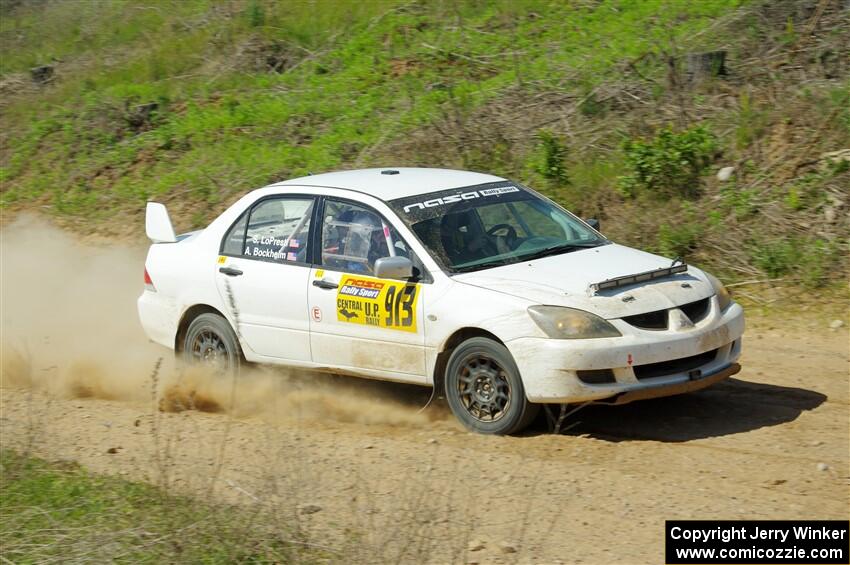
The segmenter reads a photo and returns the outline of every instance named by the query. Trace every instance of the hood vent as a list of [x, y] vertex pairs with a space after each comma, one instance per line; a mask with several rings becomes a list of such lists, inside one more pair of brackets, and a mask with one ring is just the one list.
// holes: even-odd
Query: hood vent
[[635, 274], [617, 277], [589, 285], [588, 289], [591, 296], [595, 295], [598, 291], [603, 290], [616, 288], [671, 276], [671, 275], [685, 272], [689, 269], [687, 264], [682, 263], [678, 265], [674, 265], [667, 268], [656, 269]]

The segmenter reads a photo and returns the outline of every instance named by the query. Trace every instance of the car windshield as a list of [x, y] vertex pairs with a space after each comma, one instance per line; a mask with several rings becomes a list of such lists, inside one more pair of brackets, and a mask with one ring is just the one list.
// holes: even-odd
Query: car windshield
[[607, 240], [575, 217], [548, 200], [512, 182], [504, 181], [443, 191], [395, 200], [389, 203], [442, 267], [452, 272], [469, 272], [606, 244]]

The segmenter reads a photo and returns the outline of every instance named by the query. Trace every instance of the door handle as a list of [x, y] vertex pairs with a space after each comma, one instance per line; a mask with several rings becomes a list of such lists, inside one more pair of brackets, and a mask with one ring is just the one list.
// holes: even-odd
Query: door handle
[[335, 289], [339, 287], [338, 283], [336, 283], [319, 279], [312, 282], [313, 285], [323, 289]]
[[219, 272], [231, 277], [243, 275], [243, 271], [238, 269], [227, 267], [220, 267]]

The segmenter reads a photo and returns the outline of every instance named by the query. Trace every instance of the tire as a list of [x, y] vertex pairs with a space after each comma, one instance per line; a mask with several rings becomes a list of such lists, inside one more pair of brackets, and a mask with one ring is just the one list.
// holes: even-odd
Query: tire
[[505, 435], [519, 432], [531, 423], [539, 411], [539, 405], [527, 402], [519, 371], [510, 353], [503, 345], [488, 338], [477, 337], [466, 340], [453, 351], [448, 361], [445, 376], [445, 396], [453, 413], [463, 425], [472, 431], [485, 434]]
[[220, 315], [211, 313], [205, 313], [196, 317], [189, 326], [186, 332], [182, 351], [184, 361], [190, 364], [200, 365], [210, 367], [215, 373], [231, 375], [238, 372], [242, 362], [242, 354], [237, 337], [228, 321]]

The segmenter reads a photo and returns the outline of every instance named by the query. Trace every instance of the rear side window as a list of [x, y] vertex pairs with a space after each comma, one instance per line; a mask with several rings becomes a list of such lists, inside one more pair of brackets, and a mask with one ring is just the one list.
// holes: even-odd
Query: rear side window
[[308, 239], [314, 200], [310, 198], [276, 198], [263, 200], [252, 207], [227, 233], [222, 244], [222, 254], [281, 263], [307, 263], [309, 258], [308, 253]]
[[244, 213], [236, 224], [230, 230], [225, 237], [222, 248], [222, 254], [226, 255], [237, 256], [241, 255], [244, 249], [245, 233], [245, 227], [247, 220], [248, 214]]

